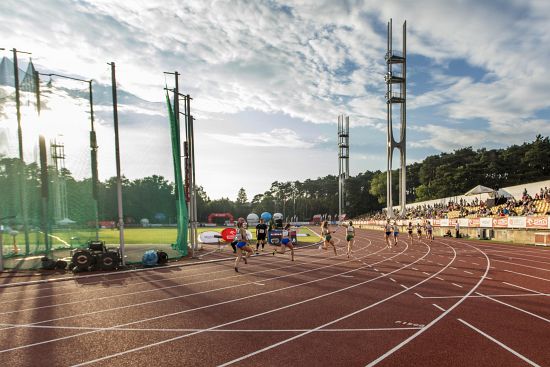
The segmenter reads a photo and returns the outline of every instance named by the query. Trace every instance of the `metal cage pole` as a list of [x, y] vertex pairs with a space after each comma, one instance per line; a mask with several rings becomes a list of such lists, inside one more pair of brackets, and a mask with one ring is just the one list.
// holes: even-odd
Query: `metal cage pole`
[[108, 63], [111, 67], [112, 90], [113, 108], [114, 127], [115, 135], [115, 156], [116, 162], [117, 184], [117, 198], [119, 231], [120, 247], [122, 266], [126, 266], [125, 255], [124, 230], [123, 212], [122, 195], [122, 183], [121, 174], [120, 155], [119, 132], [118, 120], [117, 101], [116, 72], [115, 74], [115, 62]]

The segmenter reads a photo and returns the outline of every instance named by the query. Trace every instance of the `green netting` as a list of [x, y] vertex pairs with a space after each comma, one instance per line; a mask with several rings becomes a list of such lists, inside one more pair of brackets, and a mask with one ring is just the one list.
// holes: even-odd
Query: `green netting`
[[166, 97], [167, 105], [171, 129], [172, 152], [174, 165], [174, 173], [176, 184], [177, 210], [178, 219], [177, 236], [177, 240], [173, 245], [174, 249], [178, 250], [183, 256], [187, 255], [187, 241], [188, 233], [187, 229], [188, 219], [188, 214], [185, 199], [181, 163], [181, 153], [180, 149], [181, 145], [180, 132], [180, 127], [177, 119], [173, 112], [168, 94], [167, 92]]
[[[116, 181], [114, 177], [114, 155], [111, 87], [107, 84], [93, 83], [96, 133], [91, 131], [89, 84], [57, 77], [41, 77], [39, 81], [33, 77], [34, 69], [32, 62], [19, 62], [26, 66], [19, 69], [23, 162], [19, 156], [18, 124], [16, 115], [14, 66], [11, 60], [3, 58], [0, 63], [0, 224], [3, 228], [0, 237], [6, 268], [34, 269], [41, 267], [40, 259], [44, 254], [54, 258], [68, 258], [73, 249], [85, 247], [89, 240], [99, 239], [106, 242], [108, 247], [119, 247], [120, 233], [115, 224], [118, 220], [117, 210]], [[166, 143], [143, 144], [141, 152], [144, 156], [156, 156], [155, 160], [147, 162], [124, 151], [126, 147], [143, 137], [127, 131], [124, 124], [129, 123], [127, 114], [120, 117], [121, 155], [123, 162], [139, 166], [147, 164], [140, 176], [123, 180], [123, 203], [124, 209], [126, 262], [130, 264], [141, 262], [144, 251], [151, 249], [166, 251], [171, 259], [187, 255], [187, 209], [184, 200], [180, 159], [179, 127], [169, 104], [171, 126], [165, 123], [154, 128], [162, 131]], [[119, 91], [119, 109], [138, 107], [143, 101]], [[160, 175], [157, 170], [171, 160], [174, 164], [174, 179]], [[40, 135], [44, 137], [44, 153], [47, 179], [42, 180], [39, 140]], [[94, 192], [94, 155], [91, 147], [98, 146], [99, 181]], [[183, 193], [176, 198], [173, 191]], [[151, 198], [151, 191], [159, 195]], [[38, 109], [37, 90], [40, 100]], [[106, 80], [110, 73], [106, 70]], [[106, 161], [105, 156], [113, 158]]]

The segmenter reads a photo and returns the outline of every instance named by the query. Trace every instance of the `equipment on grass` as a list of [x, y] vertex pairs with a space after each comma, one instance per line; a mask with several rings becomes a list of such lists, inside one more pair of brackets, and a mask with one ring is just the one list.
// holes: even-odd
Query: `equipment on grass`
[[48, 270], [54, 270], [56, 267], [56, 261], [52, 259], [50, 259], [46, 256], [41, 258], [41, 269]]
[[67, 262], [63, 260], [57, 260], [55, 266], [55, 268], [59, 270], [62, 270], [66, 269], [67, 265]]
[[157, 250], [158, 263], [159, 265], [166, 264], [168, 261], [168, 255], [166, 252], [159, 250], [158, 252]]
[[168, 255], [167, 253], [163, 251], [151, 250], [147, 250], [144, 254], [142, 258], [142, 263], [144, 267], [152, 267], [158, 265], [166, 264], [168, 261]]
[[74, 252], [72, 256], [72, 261], [69, 265], [69, 269], [77, 272], [91, 270], [114, 270], [118, 268], [122, 261], [122, 257], [118, 248], [107, 248], [104, 241], [88, 241], [88, 249], [80, 249]]
[[95, 259], [90, 251], [86, 249], [81, 249], [83, 250], [78, 250], [73, 254], [72, 258], [72, 262], [73, 266], [72, 267], [74, 271], [82, 271], [89, 270], [91, 266], [95, 264]]

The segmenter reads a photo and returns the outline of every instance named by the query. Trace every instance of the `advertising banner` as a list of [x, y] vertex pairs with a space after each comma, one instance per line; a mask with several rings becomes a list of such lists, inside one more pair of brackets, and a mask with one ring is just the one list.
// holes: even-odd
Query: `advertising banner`
[[468, 227], [475, 228], [479, 228], [480, 226], [480, 218], [469, 218], [468, 221]]
[[449, 220], [447, 219], [441, 219], [440, 222], [440, 226], [443, 227], [448, 227], [449, 225]]
[[491, 228], [493, 225], [493, 219], [491, 218], [479, 218], [480, 223], [480, 227], [485, 228]]
[[526, 219], [528, 218], [524, 217], [515, 217], [511, 216], [513, 217], [508, 217], [508, 228], [526, 228], [526, 223], [527, 223]]
[[433, 223], [432, 223], [434, 227], [438, 227], [441, 226], [441, 219], [433, 219]]
[[507, 228], [508, 226], [508, 218], [506, 217], [501, 217], [497, 218], [493, 218], [493, 227], [496, 228]]
[[467, 218], [462, 218], [458, 219], [459, 226], [462, 228], [467, 227], [469, 227], [469, 222]]
[[550, 221], [548, 216], [529, 216], [527, 217], [526, 218], [526, 226], [527, 228], [538, 229], [546, 229], [550, 228]]

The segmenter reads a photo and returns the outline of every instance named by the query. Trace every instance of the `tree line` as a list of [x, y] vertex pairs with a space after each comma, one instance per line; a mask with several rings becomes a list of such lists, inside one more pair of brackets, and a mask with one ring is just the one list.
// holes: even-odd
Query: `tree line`
[[[501, 149], [473, 149], [469, 147], [426, 157], [423, 161], [407, 165], [407, 203], [460, 195], [478, 184], [497, 188], [542, 180], [550, 178], [550, 138], [538, 135], [534, 141]], [[297, 216], [299, 220], [308, 220], [315, 214], [335, 214], [338, 210], [338, 185], [337, 176], [328, 176], [300, 181], [273, 182], [266, 191], [249, 199], [244, 188], [240, 189], [234, 201], [230, 198], [210, 199], [202, 187], [197, 188], [198, 217], [200, 221], [206, 221], [209, 213], [230, 212], [236, 217], [246, 217], [247, 213], [282, 212], [286, 217]], [[152, 223], [170, 224], [176, 222], [175, 184], [158, 174], [133, 180], [123, 178], [122, 183], [124, 215], [127, 222], [138, 222], [145, 217]], [[12, 215], [21, 216], [19, 190], [23, 190], [29, 221], [38, 226], [41, 218], [41, 196], [40, 167], [35, 163], [24, 165], [16, 158], [0, 157], [0, 218]], [[366, 171], [346, 180], [346, 213], [352, 217], [381, 210], [386, 204], [386, 171]], [[92, 179], [75, 180], [70, 171], [64, 169], [58, 172], [50, 166], [49, 183], [50, 200], [49, 213], [53, 218], [56, 186], [61, 178], [65, 183], [69, 218], [80, 223], [89, 223], [95, 219], [95, 205], [92, 195]], [[99, 183], [98, 192], [99, 220], [117, 220], [116, 177]], [[394, 197], [398, 198], [398, 169], [394, 174]], [[19, 172], [23, 174], [25, 184], [21, 186]]]

